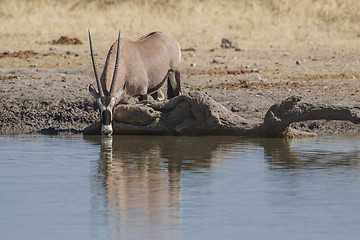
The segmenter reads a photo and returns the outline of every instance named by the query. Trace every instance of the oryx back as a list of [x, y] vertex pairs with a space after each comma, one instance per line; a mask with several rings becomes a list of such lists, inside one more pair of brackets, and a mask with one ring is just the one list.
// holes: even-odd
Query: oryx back
[[[124, 92], [117, 102], [122, 102], [133, 96], [139, 96], [153, 93], [161, 87], [167, 78], [169, 71], [180, 72], [181, 50], [177, 41], [172, 37], [160, 32], [154, 32], [141, 37], [138, 41], [133, 41], [123, 38], [120, 39], [120, 45], [119, 68], [114, 88], [115, 92], [119, 92], [125, 87]], [[117, 40], [110, 48], [106, 61], [104, 70], [101, 76], [101, 82], [105, 92], [109, 92], [112, 81], [112, 76], [114, 71], [117, 48]]]

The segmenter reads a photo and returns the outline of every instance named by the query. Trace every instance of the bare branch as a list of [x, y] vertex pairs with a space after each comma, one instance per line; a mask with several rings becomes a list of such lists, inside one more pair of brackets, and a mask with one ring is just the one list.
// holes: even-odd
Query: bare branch
[[321, 104], [314, 104], [303, 102], [301, 98], [302, 97], [292, 96], [278, 104], [272, 105], [265, 115], [263, 124], [259, 127], [258, 131], [260, 131], [258, 134], [268, 137], [280, 137], [291, 123], [297, 122], [301, 122], [309, 120], [344, 120], [349, 121], [355, 124], [360, 124], [360, 106], [356, 107], [338, 106], [333, 105], [333, 106]]

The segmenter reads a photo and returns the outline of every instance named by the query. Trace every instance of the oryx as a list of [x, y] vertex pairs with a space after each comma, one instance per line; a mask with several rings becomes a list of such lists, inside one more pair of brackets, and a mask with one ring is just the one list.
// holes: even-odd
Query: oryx
[[113, 43], [109, 50], [102, 75], [99, 80], [95, 62], [92, 45], [90, 31], [88, 31], [89, 37], [90, 49], [94, 72], [98, 91], [90, 84], [89, 91], [96, 100], [100, 111], [100, 115], [102, 126], [101, 133], [105, 135], [109, 135], [113, 133], [112, 123], [114, 112], [114, 107], [119, 103], [126, 101], [131, 97], [136, 96], [143, 100], [147, 100], [147, 94], [151, 94], [156, 100], [161, 94], [160, 88], [167, 79], [167, 93], [168, 99], [181, 94], [180, 81], [180, 73], [181, 51], [180, 47], [177, 41], [172, 37], [160, 32], [152, 32], [142, 37], [136, 41], [132, 41], [124, 38], [120, 38], [120, 32], [119, 30], [118, 40]]

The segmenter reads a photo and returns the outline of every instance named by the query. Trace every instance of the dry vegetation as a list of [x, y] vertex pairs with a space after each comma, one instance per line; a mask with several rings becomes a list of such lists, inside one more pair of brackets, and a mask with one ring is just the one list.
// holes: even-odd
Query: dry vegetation
[[181, 42], [182, 47], [199, 47], [218, 42], [223, 36], [239, 41], [248, 42], [247, 46], [278, 44], [289, 46], [298, 46], [313, 40], [325, 46], [348, 46], [359, 47], [360, 37], [360, 1], [354, 0], [231, 0], [224, 1], [212, 0], [133, 0], [61, 0], [57, 1], [45, 0], [0, 0], [0, 46], [3, 51], [10, 46], [25, 47], [24, 45], [33, 43], [38, 41], [45, 42], [63, 35], [75, 36], [86, 42], [86, 29], [91, 28], [98, 41], [108, 42], [113, 39], [114, 32], [120, 27], [124, 35], [131, 38], [135, 38], [149, 31], [158, 30], [172, 34]]

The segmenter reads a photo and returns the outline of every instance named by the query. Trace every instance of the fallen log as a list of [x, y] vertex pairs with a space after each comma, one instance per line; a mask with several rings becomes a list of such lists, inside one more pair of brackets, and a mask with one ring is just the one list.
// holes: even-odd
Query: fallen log
[[273, 104], [265, 115], [263, 123], [253, 130], [258, 134], [256, 135], [268, 137], [280, 137], [284, 135], [284, 133], [291, 123], [297, 122], [301, 122], [309, 120], [344, 120], [349, 121], [355, 124], [360, 124], [360, 106], [356, 106], [352, 107], [332, 105], [305, 103], [300, 96], [292, 96], [278, 104]]
[[[313, 104], [304, 102], [301, 97], [295, 96], [290, 97], [278, 104], [274, 104], [266, 113], [262, 123], [251, 121], [244, 118], [230, 111], [206, 94], [199, 92], [191, 92], [187, 94], [179, 96], [167, 101], [145, 101], [134, 104], [120, 104], [115, 109], [115, 115], [113, 121], [113, 134], [128, 135], [168, 135], [183, 136], [206, 135], [230, 135], [254, 137], [283, 137], [290, 132], [295, 136], [304, 134], [303, 132], [295, 131], [289, 127], [291, 123], [312, 120], [346, 120], [356, 124], [360, 124], [360, 106], [349, 107], [347, 106], [334, 106], [319, 104]], [[100, 134], [101, 123], [96, 123], [84, 129], [84, 134]]]

